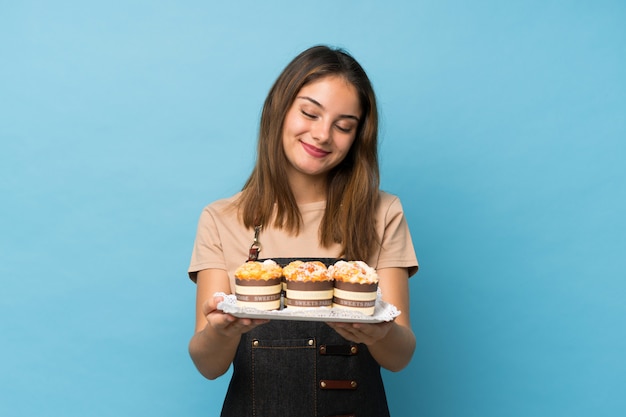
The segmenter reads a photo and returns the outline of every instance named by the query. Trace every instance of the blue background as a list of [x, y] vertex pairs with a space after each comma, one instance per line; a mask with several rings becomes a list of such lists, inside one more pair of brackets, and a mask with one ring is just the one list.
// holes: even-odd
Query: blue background
[[300, 51], [319, 42], [345, 47], [356, 56], [371, 76], [381, 104], [381, 162], [384, 188], [402, 197], [422, 270], [411, 280], [412, 318], [418, 341], [416, 355], [406, 371], [385, 374], [392, 414], [434, 417], [481, 416], [622, 416], [626, 414], [626, 281], [624, 275], [626, 190], [626, 3], [617, 0], [504, 2], [495, 0], [319, 1], [308, 3], [281, 1], [217, 2], [195, 1], [0, 1], [0, 404], [2, 416], [217, 416], [228, 380], [206, 381], [194, 370], [186, 350], [193, 329], [195, 288], [186, 275], [198, 216], [204, 204], [239, 191], [254, 162], [257, 125], [263, 99], [279, 71]]

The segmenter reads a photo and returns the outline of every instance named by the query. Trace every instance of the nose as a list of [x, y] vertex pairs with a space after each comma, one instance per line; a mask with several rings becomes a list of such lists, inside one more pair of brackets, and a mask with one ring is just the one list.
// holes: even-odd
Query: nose
[[311, 132], [314, 139], [318, 142], [328, 142], [331, 138], [331, 132], [332, 130], [330, 124], [322, 120], [318, 120], [312, 127]]

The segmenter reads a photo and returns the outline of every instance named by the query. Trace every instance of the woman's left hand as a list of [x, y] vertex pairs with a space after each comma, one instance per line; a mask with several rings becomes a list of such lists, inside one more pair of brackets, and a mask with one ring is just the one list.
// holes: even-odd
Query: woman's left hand
[[393, 322], [385, 322], [373, 324], [371, 323], [356, 323], [334, 322], [329, 322], [328, 325], [332, 328], [340, 335], [347, 340], [357, 343], [362, 343], [366, 345], [372, 345], [385, 337], [394, 324]]

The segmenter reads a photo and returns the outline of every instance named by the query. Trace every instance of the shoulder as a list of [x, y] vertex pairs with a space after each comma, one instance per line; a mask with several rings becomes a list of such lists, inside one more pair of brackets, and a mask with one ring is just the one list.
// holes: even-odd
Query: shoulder
[[406, 214], [401, 203], [400, 198], [396, 195], [383, 191], [379, 191], [379, 200], [376, 212], [376, 219], [382, 225], [387, 225], [398, 222], [404, 222]]
[[212, 213], [222, 215], [230, 211], [236, 212], [238, 206], [237, 204], [242, 193], [240, 192], [230, 197], [219, 199], [212, 202], [205, 206], [203, 212]]
[[386, 212], [390, 210], [402, 212], [402, 207], [399, 196], [380, 190], [379, 191], [379, 201], [378, 205], [380, 210]]
[[200, 225], [219, 224], [232, 224], [238, 222], [238, 200], [240, 193], [230, 197], [216, 200], [210, 203], [204, 207], [200, 215]]

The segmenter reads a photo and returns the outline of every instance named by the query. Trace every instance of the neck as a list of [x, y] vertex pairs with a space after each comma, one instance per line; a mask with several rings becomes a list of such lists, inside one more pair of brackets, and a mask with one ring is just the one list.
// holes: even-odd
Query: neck
[[326, 200], [327, 196], [327, 180], [326, 176], [313, 177], [301, 175], [291, 175], [289, 179], [289, 184], [297, 204], [304, 204], [317, 202]]

